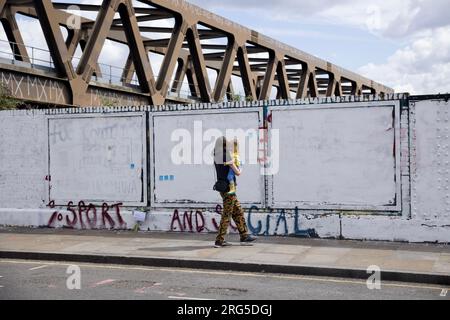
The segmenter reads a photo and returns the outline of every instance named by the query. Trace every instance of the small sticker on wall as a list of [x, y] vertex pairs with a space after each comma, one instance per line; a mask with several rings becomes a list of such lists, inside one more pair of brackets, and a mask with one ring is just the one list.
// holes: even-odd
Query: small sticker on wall
[[173, 181], [175, 180], [175, 176], [173, 175], [162, 175], [160, 176], [159, 177], [159, 181]]
[[135, 165], [133, 162], [131, 165], [130, 163], [130, 168], [133, 169], [135, 169]]

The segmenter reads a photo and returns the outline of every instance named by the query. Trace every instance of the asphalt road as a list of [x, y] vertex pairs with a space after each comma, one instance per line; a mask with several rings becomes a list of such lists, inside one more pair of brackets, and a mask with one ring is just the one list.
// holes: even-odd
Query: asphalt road
[[[417, 299], [450, 300], [450, 293], [447, 293], [447, 288], [441, 286], [386, 282], [382, 281], [380, 290], [369, 290], [365, 281], [344, 279], [309, 277], [273, 274], [248, 273], [215, 271], [141, 267], [93, 264], [77, 264], [81, 275], [79, 283], [74, 277], [78, 268], [67, 270], [71, 263], [30, 261], [26, 260], [0, 260], [0, 299], [89, 299], [122, 299], [190, 300], [205, 299], [230, 300], [264, 300], [341, 299], [345, 300], [374, 299], [397, 299], [406, 300]], [[69, 290], [68, 284], [76, 289]], [[82, 287], [76, 290], [77, 283]]]

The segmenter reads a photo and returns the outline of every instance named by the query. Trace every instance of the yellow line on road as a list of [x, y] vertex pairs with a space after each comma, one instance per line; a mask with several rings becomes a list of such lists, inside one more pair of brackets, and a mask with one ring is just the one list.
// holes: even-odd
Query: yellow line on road
[[174, 296], [168, 296], [169, 299], [184, 300], [189, 300], [210, 301], [214, 300], [215, 299], [199, 298], [188, 297]]
[[[206, 270], [195, 270], [180, 268], [171, 268], [163, 267], [157, 268], [109, 265], [65, 263], [55, 262], [51, 262], [46, 265], [65, 266], [76, 265], [80, 267], [118, 270], [158, 271], [179, 272], [195, 274], [202, 274], [245, 277], [266, 278], [312, 281], [347, 284], [354, 284], [366, 286], [366, 281], [362, 280], [350, 280], [318, 277], [295, 275], [261, 274], [262, 273], [240, 272], [212, 271]], [[393, 287], [417, 289], [438, 290], [442, 293], [445, 290], [450, 290], [450, 288], [434, 286], [406, 284], [387, 282], [383, 282], [381, 286], [388, 287]], [[21, 264], [40, 264], [40, 261], [22, 261], [16, 260], [0, 259], [0, 263]]]

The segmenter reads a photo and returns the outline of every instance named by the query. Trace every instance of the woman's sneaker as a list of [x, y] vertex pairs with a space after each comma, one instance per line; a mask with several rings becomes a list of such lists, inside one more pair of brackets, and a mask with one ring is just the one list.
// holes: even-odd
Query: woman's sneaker
[[214, 247], [217, 248], [229, 247], [233, 245], [232, 244], [225, 241], [224, 242], [220, 242], [216, 241]]
[[252, 246], [254, 241], [256, 241], [258, 238], [252, 235], [248, 235], [244, 238], [240, 240], [242, 241], [240, 242], [242, 246]]

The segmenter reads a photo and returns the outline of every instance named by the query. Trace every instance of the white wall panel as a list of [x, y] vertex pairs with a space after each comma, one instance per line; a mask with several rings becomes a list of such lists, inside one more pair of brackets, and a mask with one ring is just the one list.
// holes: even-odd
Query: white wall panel
[[342, 104], [331, 107], [324, 106], [272, 109], [272, 129], [279, 130], [280, 168], [279, 172], [273, 176], [273, 196], [274, 206], [295, 206], [311, 208], [354, 209], [382, 210], [399, 209], [400, 203], [398, 149], [398, 106], [357, 104], [347, 105]]
[[0, 115], [0, 208], [33, 208], [42, 207], [45, 203], [48, 196], [48, 184], [45, 179], [47, 174], [47, 140], [45, 116], [41, 112], [25, 111], [2, 111]]
[[111, 116], [93, 115], [49, 118], [49, 150], [51, 185], [50, 198], [60, 204], [70, 201], [109, 202], [120, 202], [134, 204], [144, 204], [146, 199], [145, 185], [146, 165], [145, 114], [125, 114], [121, 116]]
[[[212, 147], [217, 136], [213, 136], [214, 130], [225, 135], [227, 131], [239, 129], [250, 134], [244, 141], [257, 140], [260, 117], [260, 111], [252, 109], [234, 111], [230, 110], [177, 112], [154, 114], [151, 119], [152, 159], [151, 166], [155, 167], [152, 173], [152, 206], [168, 206], [189, 204], [194, 205], [217, 204], [222, 202], [219, 194], [212, 189], [215, 182], [215, 171], [212, 161]], [[241, 149], [244, 162], [242, 176], [238, 178], [238, 193], [240, 201], [247, 204], [261, 204], [263, 200], [264, 188], [263, 177], [258, 163], [250, 164], [248, 153]], [[191, 147], [188, 151], [190, 162], [181, 164], [177, 164], [172, 157], [173, 150], [184, 140], [191, 142]], [[240, 145], [243, 149], [243, 139]], [[180, 137], [186, 135], [186, 139]], [[212, 134], [208, 137], [208, 132]], [[200, 140], [200, 144], [195, 145]]]
[[445, 220], [448, 225], [450, 222], [450, 109], [450, 104], [442, 100], [427, 100], [423, 101], [415, 102], [411, 109], [413, 113], [413, 120], [412, 150], [412, 206], [413, 215], [418, 218]]

